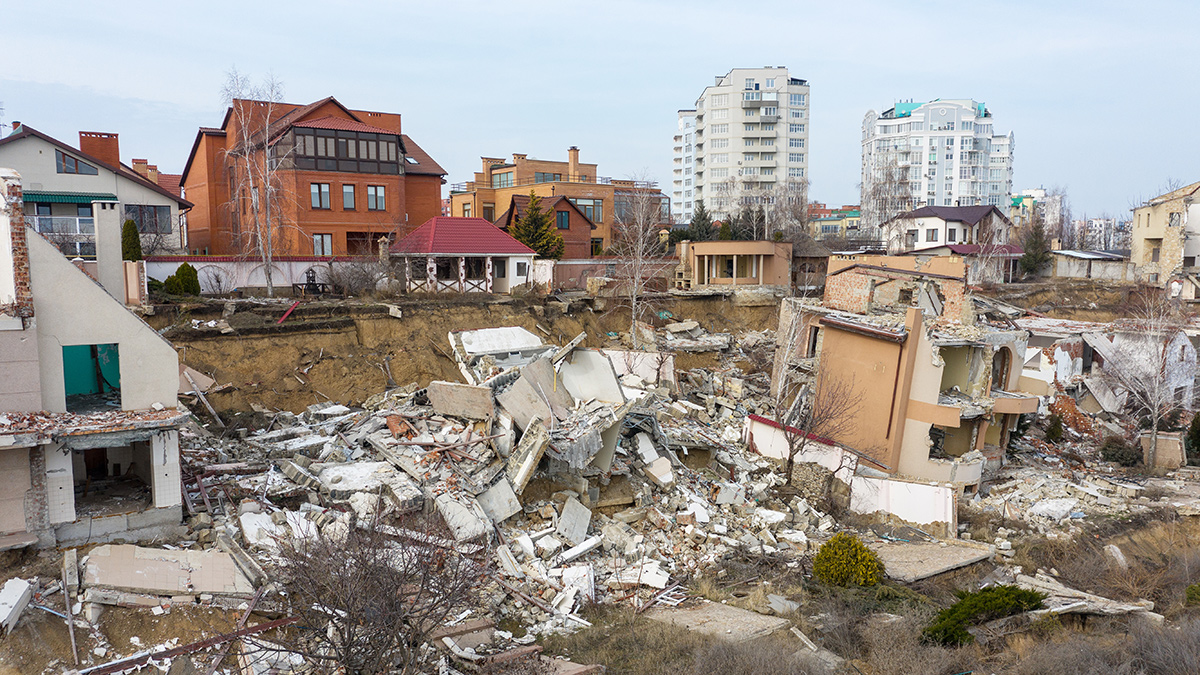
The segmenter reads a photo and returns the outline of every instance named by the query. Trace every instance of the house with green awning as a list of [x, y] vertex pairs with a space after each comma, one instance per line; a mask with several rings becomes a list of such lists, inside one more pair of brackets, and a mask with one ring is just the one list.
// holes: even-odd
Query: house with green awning
[[0, 140], [0, 166], [9, 167], [20, 173], [24, 187], [23, 206], [27, 222], [69, 258], [85, 260], [85, 266], [114, 297], [125, 298], [124, 274], [121, 262], [121, 228], [126, 220], [134, 221], [141, 236], [144, 253], [178, 253], [186, 248], [185, 214], [192, 206], [180, 193], [178, 177], [162, 173], [142, 159], [134, 159], [131, 166], [121, 162], [117, 133], [80, 132], [78, 149], [20, 122], [13, 122], [13, 133]]

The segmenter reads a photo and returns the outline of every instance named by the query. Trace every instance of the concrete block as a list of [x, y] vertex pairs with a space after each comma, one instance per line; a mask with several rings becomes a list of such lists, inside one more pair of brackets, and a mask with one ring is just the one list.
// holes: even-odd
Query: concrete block
[[431, 381], [427, 388], [427, 395], [434, 410], [438, 414], [479, 420], [492, 418], [495, 414], [494, 393], [491, 388], [441, 381]]
[[32, 584], [20, 578], [14, 578], [8, 580], [0, 590], [0, 625], [6, 629], [6, 633], [10, 634], [15, 627], [22, 613], [32, 598], [33, 590]]
[[649, 464], [659, 458], [657, 450], [654, 446], [651, 438], [646, 432], [640, 432], [635, 437], [638, 453], [643, 462]]
[[768, 594], [767, 598], [770, 609], [777, 615], [781, 615], [794, 613], [800, 609], [800, 604], [793, 601], [789, 600], [782, 596], [774, 594]]
[[64, 554], [63, 563], [64, 577], [66, 585], [66, 592], [73, 597], [78, 594], [79, 585], [78, 553], [76, 549], [68, 549]]
[[535, 419], [526, 427], [519, 443], [506, 463], [506, 473], [515, 493], [520, 494], [528, 483], [537, 467], [549, 443], [549, 436], [548, 432], [540, 419]]
[[447, 493], [443, 493], [435, 498], [435, 506], [445, 522], [453, 533], [456, 541], [468, 541], [486, 535], [492, 531], [492, 525], [490, 519], [475, 498], [466, 496], [454, 497]]
[[502, 477], [499, 481], [477, 496], [477, 500], [484, 511], [494, 524], [499, 524], [520, 512], [522, 507], [507, 478]]
[[585, 540], [592, 515], [592, 512], [575, 498], [567, 499], [558, 518], [556, 532], [573, 545], [577, 545]]
[[586, 539], [585, 541], [565, 551], [557, 558], [557, 562], [560, 564], [574, 560], [600, 546], [603, 540], [602, 536], [596, 535]]
[[661, 457], [648, 464], [643, 469], [645, 474], [653, 483], [662, 488], [667, 488], [674, 484], [674, 477], [670, 461], [665, 457]]

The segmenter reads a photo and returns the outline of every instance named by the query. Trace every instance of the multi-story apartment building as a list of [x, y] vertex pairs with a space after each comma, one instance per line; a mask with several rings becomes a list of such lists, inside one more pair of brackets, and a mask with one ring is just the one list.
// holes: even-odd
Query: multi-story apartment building
[[591, 235], [591, 255], [600, 255], [612, 245], [612, 225], [628, 217], [635, 201], [645, 196], [659, 203], [659, 221], [665, 225], [670, 222], [670, 202], [653, 181], [615, 179], [598, 175], [598, 165], [579, 162], [579, 148], [572, 146], [568, 151], [568, 162], [530, 158], [527, 154], [513, 153], [511, 162], [501, 158], [482, 157], [482, 170], [474, 174], [474, 180], [451, 185], [451, 215], [455, 217], [480, 217], [495, 223], [501, 213], [509, 208], [514, 194], [528, 197], [531, 192], [546, 199], [564, 195], [596, 226]]
[[674, 138], [674, 157], [672, 171], [671, 215], [674, 223], [689, 223], [695, 210], [694, 186], [695, 154], [695, 132], [696, 110], [692, 109], [678, 110], [678, 132]]
[[1081, 222], [1082, 247], [1088, 250], [1097, 251], [1115, 251], [1128, 250], [1131, 244], [1130, 239], [1131, 221], [1122, 221], [1115, 218], [1089, 218]]
[[1006, 205], [1012, 192], [1013, 135], [994, 134], [992, 113], [985, 104], [967, 99], [937, 100], [925, 103], [910, 101], [899, 103], [880, 114], [870, 110], [864, 118], [862, 129], [862, 163], [861, 200], [865, 227], [872, 228], [899, 214], [920, 206], [939, 206]]
[[[683, 171], [672, 175], [681, 180], [682, 217], [690, 218], [689, 203], [703, 198], [706, 208], [717, 218], [730, 217], [746, 204], [767, 204], [791, 190], [802, 189], [808, 180], [809, 86], [807, 80], [791, 77], [786, 66], [736, 69], [715, 77], [715, 83], [704, 90], [696, 102], [695, 109], [679, 111], [682, 144], [676, 143], [674, 168]], [[694, 119], [693, 143], [688, 143], [684, 124]]]
[[1179, 281], [1179, 295], [1190, 301], [1200, 297], [1200, 181], [1165, 193], [1149, 200], [1134, 210], [1130, 261], [1135, 264], [1135, 274], [1139, 281], [1163, 287], [1170, 281]]
[[189, 250], [206, 254], [256, 253], [260, 242], [269, 234], [273, 253], [300, 255], [362, 255], [375, 253], [380, 237], [398, 239], [430, 218], [441, 215], [441, 187], [445, 171], [401, 129], [401, 114], [350, 110], [331, 97], [306, 105], [235, 99], [219, 128], [200, 128], [181, 177], [184, 194], [195, 204], [188, 218]]

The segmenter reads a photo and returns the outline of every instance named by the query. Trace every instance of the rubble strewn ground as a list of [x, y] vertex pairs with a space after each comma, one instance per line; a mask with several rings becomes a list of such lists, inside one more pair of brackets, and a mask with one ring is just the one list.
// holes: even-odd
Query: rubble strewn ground
[[[817, 464], [799, 463], [788, 485], [780, 461], [757, 454], [745, 443], [749, 415], [773, 416], [769, 376], [775, 337], [770, 331], [712, 332], [685, 318], [670, 316], [639, 328], [661, 351], [633, 352], [614, 338], [606, 348], [584, 348], [582, 338], [548, 341], [538, 332], [516, 327], [452, 333], [438, 342], [460, 377], [384, 388], [357, 405], [315, 403], [300, 413], [260, 407], [255, 429], [192, 423], [181, 432], [187, 537], [177, 542], [84, 546], [60, 558], [36, 553], [12, 562], [16, 601], [14, 638], [41, 643], [19, 648], [11, 637], [0, 651], [0, 673], [67, 671], [74, 651], [82, 669], [140, 655], [163, 668], [187, 660], [203, 669], [221, 653], [224, 672], [263, 672], [267, 659], [246, 657], [227, 637], [253, 611], [249, 626], [269, 626], [291, 614], [287, 590], [274, 581], [282, 541], [340, 537], [351, 528], [380, 527], [393, 539], [466, 555], [482, 569], [475, 605], [452, 619], [424, 646], [435, 673], [500, 672], [519, 663], [525, 672], [708, 672], [723, 659], [745, 664], [767, 655], [796, 672], [1027, 672], [1019, 658], [1030, 640], [1051, 640], [1089, 625], [1100, 635], [1192, 625], [1184, 588], [1200, 579], [1200, 564], [1186, 543], [1199, 531], [1200, 481], [1188, 468], [1152, 478], [1103, 461], [1097, 443], [1115, 420], [1061, 402], [1044, 408], [1067, 422], [1063, 440], [1046, 439], [1047, 414], [1026, 416], [1033, 424], [1014, 436], [1004, 463], [975, 494], [960, 499], [957, 530], [942, 537], [884, 516], [850, 513], [835, 473]], [[1046, 610], [976, 628], [977, 645], [953, 649], [920, 643], [920, 629], [956, 589], [1004, 583], [1046, 592]], [[811, 555], [840, 530], [853, 532], [882, 557], [889, 579], [879, 587], [838, 589], [811, 578]], [[446, 526], [437, 537], [409, 528], [414, 513], [434, 517]], [[711, 351], [713, 367], [685, 368], [688, 353]], [[170, 652], [214, 636], [217, 642], [185, 654]], [[297, 668], [294, 658], [271, 657], [275, 667]], [[265, 636], [286, 636], [284, 624]], [[66, 621], [74, 623], [74, 650]]]

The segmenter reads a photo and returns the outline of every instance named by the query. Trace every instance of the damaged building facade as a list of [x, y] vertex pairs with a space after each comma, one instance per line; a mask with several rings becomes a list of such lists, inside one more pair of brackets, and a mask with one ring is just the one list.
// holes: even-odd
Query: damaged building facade
[[991, 324], [985, 315], [979, 315], [965, 281], [966, 269], [961, 259], [870, 256], [840, 256], [831, 260], [823, 302], [787, 299], [781, 306], [773, 380], [777, 395], [786, 378], [808, 378], [817, 397], [823, 387], [845, 386], [861, 399], [849, 432], [828, 441], [855, 454], [860, 475], [950, 484], [958, 494], [976, 492], [986, 472], [1002, 466], [1005, 448], [1021, 414], [1037, 411], [1038, 398], [1020, 391], [1021, 365], [1027, 342], [1027, 332]]
[[179, 360], [173, 347], [96, 282], [65, 258], [52, 243], [24, 223], [20, 176], [8, 168], [0, 171], [6, 201], [0, 216], [0, 373], [0, 498], [0, 548], [62, 545], [88, 540], [103, 541], [117, 534], [130, 539], [180, 525], [180, 508], [178, 428], [187, 418], [176, 407]]

